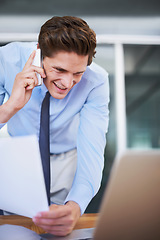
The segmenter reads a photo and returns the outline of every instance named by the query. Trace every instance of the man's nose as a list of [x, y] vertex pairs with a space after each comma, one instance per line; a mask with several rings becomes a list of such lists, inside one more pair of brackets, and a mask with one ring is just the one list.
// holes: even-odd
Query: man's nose
[[73, 74], [70, 74], [68, 73], [64, 75], [62, 81], [62, 85], [63, 83], [64, 87], [69, 88], [71, 88], [73, 84]]

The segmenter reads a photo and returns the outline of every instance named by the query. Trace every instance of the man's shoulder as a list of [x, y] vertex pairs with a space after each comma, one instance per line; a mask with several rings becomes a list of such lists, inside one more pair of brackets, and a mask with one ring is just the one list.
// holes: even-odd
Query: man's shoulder
[[106, 74], [107, 72], [105, 69], [96, 63], [95, 62], [91, 62], [93, 63], [86, 68], [88, 68], [92, 71], [99, 74]]
[[31, 52], [35, 49], [36, 43], [34, 42], [12, 42], [0, 47], [0, 49], [1, 55], [5, 61], [12, 62], [16, 62], [20, 60], [20, 58], [25, 57], [23, 58], [28, 58]]
[[9, 50], [13, 49], [11, 50], [17, 49], [17, 50], [19, 49], [34, 48], [34, 45], [35, 47], [37, 43], [35, 42], [11, 42], [9, 43], [8, 43], [0, 48], [3, 52], [3, 50], [5, 51]]
[[108, 72], [103, 68], [97, 64], [93, 62], [90, 66], [87, 66], [87, 68], [85, 72], [84, 77], [90, 81], [99, 82], [99, 83], [108, 80]]

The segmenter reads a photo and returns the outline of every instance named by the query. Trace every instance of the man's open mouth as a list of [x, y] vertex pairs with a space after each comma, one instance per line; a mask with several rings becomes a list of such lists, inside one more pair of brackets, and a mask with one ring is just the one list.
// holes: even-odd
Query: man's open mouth
[[53, 82], [56, 87], [62, 90], [65, 90], [68, 89], [60, 85], [55, 82]]

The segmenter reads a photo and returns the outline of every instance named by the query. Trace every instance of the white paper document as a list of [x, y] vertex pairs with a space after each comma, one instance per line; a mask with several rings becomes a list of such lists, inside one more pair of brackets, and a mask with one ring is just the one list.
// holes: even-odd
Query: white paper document
[[22, 137], [16, 137], [0, 138], [0, 209], [13, 213], [31, 218], [36, 215], [37, 212], [44, 211], [48, 211], [48, 204], [43, 173], [39, 148], [38, 140], [36, 136], [24, 136]]

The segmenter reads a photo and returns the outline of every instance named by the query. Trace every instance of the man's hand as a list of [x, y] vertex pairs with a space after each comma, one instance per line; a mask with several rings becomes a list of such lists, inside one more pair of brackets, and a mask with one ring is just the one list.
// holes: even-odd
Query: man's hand
[[49, 211], [45, 212], [41, 212], [36, 215], [33, 219], [34, 223], [38, 226], [45, 230], [45, 231], [54, 235], [61, 236], [65, 236], [70, 233], [73, 229], [76, 223], [80, 216], [80, 208], [78, 204], [72, 201], [68, 201], [65, 205], [56, 205], [54, 204], [50, 206]]
[[33, 51], [25, 65], [22, 71], [16, 75], [11, 95], [7, 102], [0, 106], [0, 123], [4, 123], [8, 121], [14, 114], [22, 108], [24, 107], [24, 106], [29, 100], [31, 96], [33, 88], [38, 84], [38, 80], [37, 77], [36, 72], [40, 74], [44, 79], [46, 76], [43, 69], [39, 67], [32, 65], [36, 52], [37, 51]]
[[38, 85], [38, 81], [36, 73], [39, 73], [44, 79], [46, 76], [43, 69], [39, 67], [32, 65], [36, 52], [37, 51], [33, 51], [25, 65], [22, 71], [23, 72], [18, 73], [16, 76], [13, 87], [10, 99], [9, 99], [11, 103], [12, 100], [12, 106], [15, 106], [13, 107], [18, 109], [18, 110], [24, 107], [24, 106], [29, 100], [31, 96], [33, 88]]

